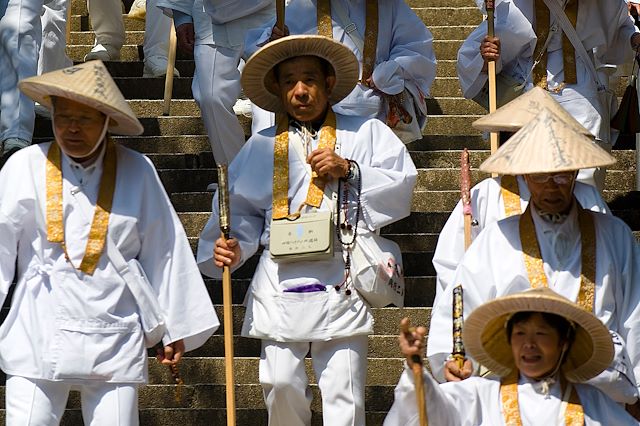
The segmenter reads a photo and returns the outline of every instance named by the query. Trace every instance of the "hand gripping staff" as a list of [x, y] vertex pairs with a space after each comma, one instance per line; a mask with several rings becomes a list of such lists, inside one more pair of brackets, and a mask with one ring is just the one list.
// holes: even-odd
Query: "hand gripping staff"
[[[235, 403], [234, 370], [233, 325], [232, 308], [232, 299], [231, 274], [229, 266], [225, 265], [223, 268], [223, 301], [225, 364], [225, 372], [227, 420], [227, 426], [235, 426], [236, 422]], [[226, 241], [229, 238], [230, 230], [230, 213], [228, 183], [228, 170], [226, 164], [217, 165], [218, 173], [218, 188], [219, 216], [220, 228], [222, 236]]]
[[[497, 108], [497, 97], [496, 74], [496, 66], [495, 61], [491, 60], [488, 63], [488, 67], [487, 71], [488, 75], [489, 99], [489, 113], [493, 113]], [[495, 37], [494, 22], [494, 16], [495, 4], [494, 0], [485, 0], [485, 6], [487, 14], [487, 33], [489, 37]], [[498, 148], [498, 132], [491, 132], [490, 135], [491, 153], [493, 154]]]
[[[418, 355], [413, 355], [411, 359], [412, 363], [412, 371], [414, 376], [414, 380], [416, 392], [416, 399], [419, 416], [419, 426], [428, 426], [428, 422], [425, 395], [423, 376], [423, 359]], [[405, 334], [409, 333], [415, 329], [410, 328], [408, 322], [403, 322], [401, 325], [401, 332]]]

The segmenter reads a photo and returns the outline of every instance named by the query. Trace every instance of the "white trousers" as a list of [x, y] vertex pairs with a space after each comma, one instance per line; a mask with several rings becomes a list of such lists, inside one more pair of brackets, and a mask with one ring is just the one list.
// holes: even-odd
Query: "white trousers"
[[20, 138], [28, 141], [32, 140], [35, 119], [34, 102], [20, 92], [17, 86], [18, 81], [28, 77], [35, 76], [37, 72], [38, 54], [42, 37], [41, 16], [43, 0], [9, 0], [4, 14], [0, 20], [0, 141], [10, 138]]
[[38, 75], [48, 72], [72, 66], [73, 62], [66, 54], [66, 27], [68, 0], [47, 0], [43, 6], [43, 13], [41, 17], [42, 33], [42, 41], [39, 55], [38, 70]]
[[[125, 31], [120, 0], [87, 0], [88, 7], [91, 23], [96, 35], [95, 44], [107, 44], [119, 49], [123, 46], [125, 39]], [[162, 10], [157, 7], [157, 0], [147, 0], [144, 43], [143, 47], [145, 58], [156, 56], [167, 58], [169, 34], [171, 26], [171, 19], [163, 14]]]
[[354, 336], [322, 342], [303, 342], [287, 343], [263, 340], [262, 346], [259, 375], [269, 416], [269, 426], [306, 426], [311, 424], [311, 406], [312, 396], [305, 370], [305, 356], [311, 349], [312, 363], [322, 396], [322, 406], [323, 424], [327, 426], [365, 426], [365, 408], [364, 404], [368, 341], [368, 336]]
[[72, 386], [69, 383], [29, 379], [18, 376], [8, 376], [6, 383], [6, 426], [55, 426], [59, 424], [64, 411], [70, 390], [79, 390], [81, 394], [81, 405], [84, 424], [90, 426], [139, 426], [137, 384], [117, 384], [98, 382]]
[[242, 147], [245, 141], [244, 131], [233, 111], [233, 106], [241, 91], [240, 76], [238, 69], [242, 49], [220, 47], [210, 44], [199, 44], [194, 47], [195, 71], [192, 86], [193, 97], [199, 106], [211, 146], [214, 158], [217, 164], [229, 164]]

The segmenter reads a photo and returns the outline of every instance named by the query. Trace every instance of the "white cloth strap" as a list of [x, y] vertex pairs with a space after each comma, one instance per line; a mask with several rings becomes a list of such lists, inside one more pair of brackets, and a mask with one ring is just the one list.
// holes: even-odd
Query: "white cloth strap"
[[582, 60], [599, 90], [603, 88], [599, 81], [594, 63], [591, 57], [587, 52], [575, 29], [569, 20], [564, 11], [555, 0], [543, 0], [561, 27], [563, 31], [574, 47], [576, 52]]
[[355, 45], [362, 55], [364, 55], [364, 38], [357, 27], [352, 21], [349, 17], [344, 5], [341, 0], [333, 1], [331, 3], [334, 7], [337, 14], [337, 19], [343, 27], [345, 32], [351, 39]]
[[151, 320], [156, 324], [164, 324], [164, 320], [159, 302], [157, 297], [149, 295], [141, 286], [139, 279], [130, 268], [128, 263], [124, 258], [109, 233], [107, 233], [106, 244], [106, 253], [110, 261], [118, 273], [123, 279], [133, 296], [139, 309], [140, 317]]

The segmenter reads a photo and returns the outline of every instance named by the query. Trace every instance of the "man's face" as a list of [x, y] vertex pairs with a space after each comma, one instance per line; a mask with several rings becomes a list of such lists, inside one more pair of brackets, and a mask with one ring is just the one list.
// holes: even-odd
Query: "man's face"
[[545, 376], [554, 370], [560, 359], [565, 342], [559, 335], [557, 330], [545, 321], [544, 317], [540, 313], [536, 313], [524, 321], [513, 324], [510, 340], [511, 348], [515, 364], [519, 371], [526, 376], [532, 378], [540, 378]]
[[568, 212], [571, 206], [573, 197], [573, 190], [576, 176], [576, 172], [564, 172], [562, 173], [540, 174], [525, 175], [525, 180], [531, 192], [531, 201], [537, 209], [546, 213], [564, 213]]
[[329, 104], [328, 100], [335, 83], [335, 76], [326, 76], [321, 60], [313, 56], [304, 56], [290, 59], [279, 64], [278, 69], [277, 89], [287, 113], [296, 120], [304, 122], [317, 120], [322, 117]]
[[106, 116], [98, 110], [86, 105], [66, 98], [58, 97], [54, 103], [53, 125], [56, 131], [57, 138], [56, 141], [64, 153], [73, 158], [79, 160], [83, 160], [91, 155], [99, 141], [105, 122]]

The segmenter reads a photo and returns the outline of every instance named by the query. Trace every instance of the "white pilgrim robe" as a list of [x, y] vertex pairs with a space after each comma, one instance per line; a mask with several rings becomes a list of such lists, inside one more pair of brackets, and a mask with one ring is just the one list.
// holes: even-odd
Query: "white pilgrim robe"
[[[338, 293], [333, 287], [343, 281], [344, 265], [340, 244], [336, 240], [334, 256], [328, 260], [276, 263], [270, 258], [269, 247], [270, 225], [272, 214], [272, 199], [274, 144], [275, 126], [252, 135], [229, 168], [229, 184], [231, 215], [231, 236], [237, 239], [241, 248], [241, 264], [254, 254], [260, 246], [264, 248], [245, 300], [247, 309], [242, 331], [243, 336], [283, 342], [302, 341], [324, 341], [344, 337], [372, 333], [373, 319], [370, 309], [356, 290], [346, 295], [344, 289]], [[362, 214], [358, 232], [373, 231], [409, 215], [412, 193], [416, 180], [417, 172], [406, 148], [384, 123], [377, 120], [336, 114], [336, 133], [339, 156], [358, 162], [362, 179], [361, 205]], [[290, 127], [289, 136], [289, 189], [290, 211], [294, 211], [305, 201], [310, 179], [310, 170], [305, 157], [294, 145], [301, 141]], [[215, 266], [212, 259], [215, 240], [220, 236], [217, 195], [213, 202], [213, 213], [201, 235], [198, 250], [198, 263], [205, 276], [221, 277], [221, 269]], [[326, 291], [306, 293], [284, 292], [285, 289], [312, 284], [326, 285]], [[330, 193], [338, 190], [335, 180], [325, 188], [325, 196], [319, 210], [330, 210]]]
[[[622, 0], [602, 2], [598, 0], [579, 0], [576, 31], [587, 52], [595, 56], [596, 68], [600, 71], [601, 64], [618, 65], [631, 59], [633, 52], [629, 41], [636, 30], [629, 16], [626, 3]], [[504, 74], [520, 82], [526, 82], [526, 90], [533, 88], [531, 71], [534, 60], [533, 56], [537, 38], [535, 33], [534, 4], [533, 0], [502, 0], [495, 3], [495, 35], [501, 39], [501, 53], [496, 65], [496, 72]], [[598, 98], [597, 87], [578, 54], [576, 52], [576, 69], [577, 83], [568, 85], [559, 93], [549, 92], [571, 115], [600, 140], [609, 142], [609, 125], [603, 125], [601, 116], [605, 110]], [[472, 99], [485, 84], [488, 78], [486, 73], [482, 71], [484, 61], [480, 53], [480, 45], [487, 33], [487, 22], [484, 21], [469, 35], [458, 52], [457, 70], [463, 94], [466, 98]], [[547, 77], [550, 90], [556, 88], [564, 79], [561, 29], [553, 34], [548, 47]], [[603, 74], [600, 78], [602, 84], [608, 85], [608, 76]]]
[[[437, 279], [436, 297], [449, 285], [453, 282], [456, 269], [464, 254], [464, 221], [461, 201], [459, 201], [446, 222], [440, 233], [432, 262], [436, 271]], [[490, 224], [506, 217], [500, 182], [501, 177], [485, 179], [470, 189], [472, 216], [478, 224], [471, 227], [472, 242], [479, 235], [482, 230]], [[599, 192], [592, 186], [577, 182], [573, 191], [577, 200], [583, 208], [603, 213], [609, 213], [609, 209]], [[530, 193], [527, 185], [522, 176], [517, 177], [519, 190], [521, 211], [524, 212], [528, 204]]]
[[[436, 60], [433, 49], [433, 38], [431, 33], [408, 5], [402, 0], [379, 1], [379, 20], [377, 54], [372, 77], [376, 87], [383, 92], [392, 95], [400, 94], [406, 87], [415, 97], [419, 93], [428, 98], [436, 73]], [[384, 118], [381, 95], [359, 82], [350, 95], [334, 106], [334, 111], [347, 115]], [[302, 34], [317, 34], [317, 13], [316, 0], [291, 0], [286, 9], [285, 23], [291, 35]], [[341, 2], [350, 19], [364, 38], [365, 32], [365, 18], [366, 0], [331, 0]], [[341, 25], [335, 5], [332, 5], [333, 38], [351, 49], [362, 65], [362, 54]], [[251, 54], [257, 50], [260, 44], [268, 40], [275, 22], [271, 20], [264, 27], [247, 32], [246, 47], [247, 54]]]
[[[463, 381], [440, 384], [425, 370], [422, 376], [425, 384], [425, 398], [429, 424], [441, 426], [497, 426], [506, 424], [503, 414], [499, 380], [473, 377]], [[548, 397], [541, 392], [540, 384], [521, 375], [518, 384], [518, 399], [522, 426], [557, 426], [564, 425], [565, 417], [559, 417], [561, 412], [562, 392], [559, 381], [552, 385]], [[577, 391], [584, 413], [584, 426], [639, 425], [623, 408], [598, 389], [588, 384], [572, 384]], [[417, 409], [414, 376], [406, 367], [394, 392], [394, 402], [384, 422], [384, 426], [419, 426], [419, 417]]]
[[[618, 218], [608, 214], [589, 212], [594, 220], [597, 252], [594, 306], [593, 312], [613, 333], [616, 355], [610, 368], [591, 383], [606, 391], [614, 400], [633, 402], [637, 396], [638, 383], [635, 378], [640, 377], [640, 287], [640, 249], [628, 226]], [[483, 303], [498, 297], [523, 291], [531, 287], [523, 259], [519, 228], [520, 215], [516, 215], [491, 224], [478, 236], [465, 254], [455, 274], [454, 283], [463, 285], [464, 317]], [[577, 210], [574, 203], [571, 213], [561, 225], [552, 225], [546, 222], [532, 209], [532, 215], [544, 264], [544, 269], [550, 288], [572, 301], [576, 301], [580, 287], [581, 253], [580, 231], [577, 222]], [[450, 285], [442, 294], [432, 311], [430, 330], [427, 347], [427, 354], [434, 376], [444, 382], [443, 367], [446, 358], [452, 351], [452, 291], [455, 285]], [[554, 241], [564, 246], [567, 258], [560, 261], [554, 250]]]
[[[48, 242], [46, 223], [46, 159], [50, 142], [21, 150], [11, 158], [0, 172], [0, 303], [5, 301], [16, 272], [17, 277], [9, 314], [0, 328], [0, 367], [5, 373], [35, 379], [75, 381], [93, 380], [118, 383], [144, 383], [147, 379], [147, 356], [136, 303], [126, 284], [108, 260], [105, 249], [92, 276], [74, 269], [66, 260], [61, 244]], [[136, 258], [142, 265], [164, 311], [167, 330], [163, 340], [166, 344], [183, 338], [187, 351], [202, 346], [219, 324], [182, 226], [150, 161], [138, 153], [117, 145], [117, 165], [116, 186], [108, 228], [108, 234], [127, 261]], [[64, 228], [67, 250], [73, 265], [79, 266], [84, 254], [99, 188], [104, 153], [104, 148], [94, 165], [84, 168], [62, 154]]]

